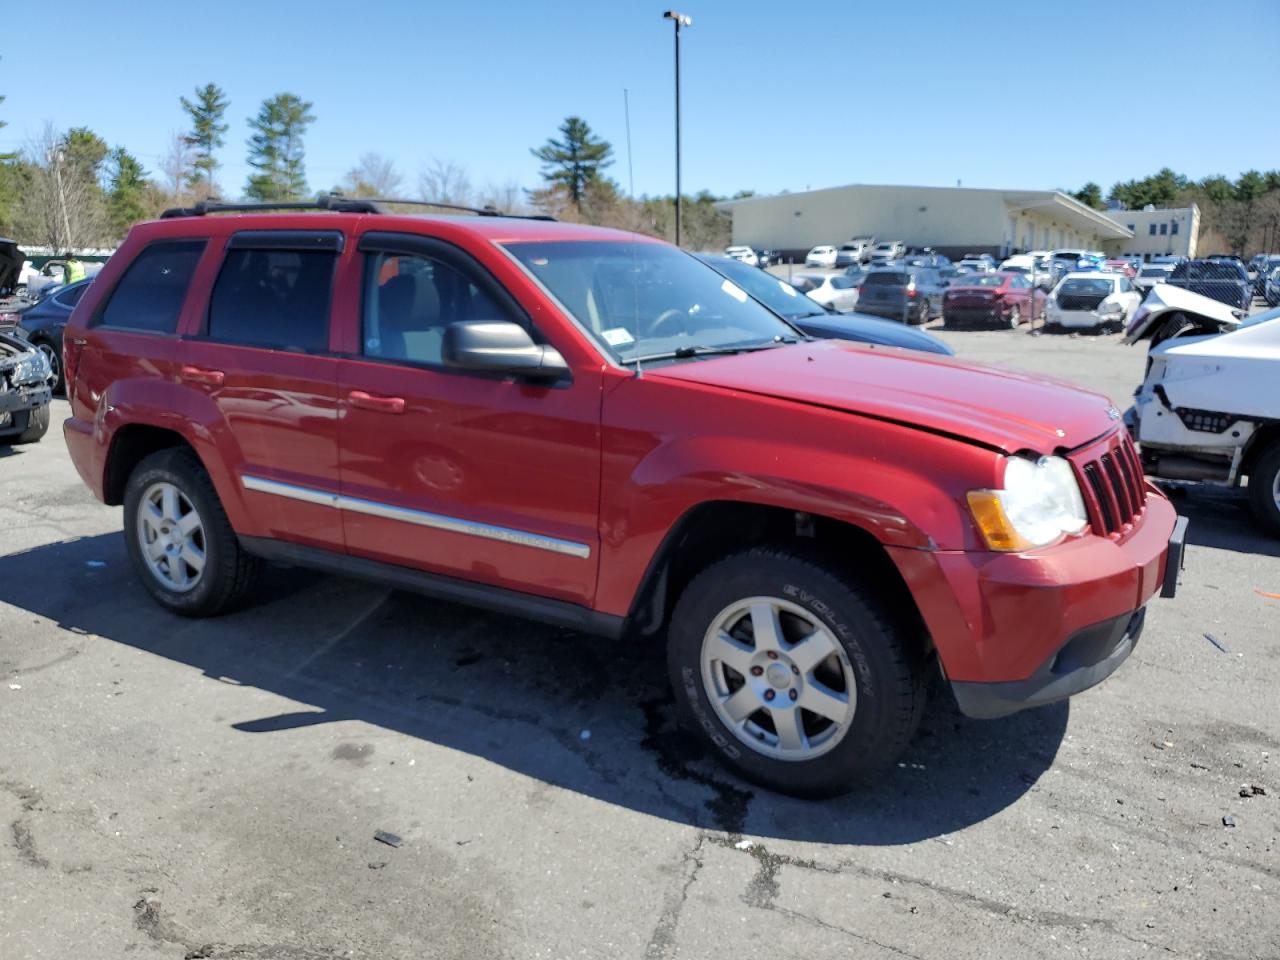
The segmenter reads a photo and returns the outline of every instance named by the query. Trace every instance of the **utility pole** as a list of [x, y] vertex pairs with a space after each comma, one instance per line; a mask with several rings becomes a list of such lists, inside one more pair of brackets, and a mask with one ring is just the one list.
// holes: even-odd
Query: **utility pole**
[[50, 152], [49, 160], [54, 166], [60, 212], [64, 230], [64, 243], [62, 252], [69, 255], [71, 251], [71, 231], [65, 197], [61, 168], [64, 154], [61, 147], [54, 147]]
[[624, 112], [626, 129], [627, 145], [627, 158], [629, 182], [629, 196], [634, 200], [634, 184], [632, 156], [631, 131], [629, 117], [629, 98], [627, 88], [624, 88]]
[[675, 242], [678, 247], [681, 242], [682, 213], [681, 176], [681, 118], [680, 75], [680, 32], [682, 26], [692, 26], [692, 18], [669, 9], [663, 15], [664, 19], [672, 19], [674, 26], [675, 75], [675, 175], [676, 185], [675, 208]]

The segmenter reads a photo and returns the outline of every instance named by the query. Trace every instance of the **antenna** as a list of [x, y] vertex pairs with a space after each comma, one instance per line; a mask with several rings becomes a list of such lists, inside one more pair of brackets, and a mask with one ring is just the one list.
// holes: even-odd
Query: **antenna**
[[634, 200], [634, 182], [632, 162], [632, 156], [631, 135], [629, 117], [629, 100], [627, 88], [624, 88], [624, 111], [626, 128], [627, 148], [627, 159], [629, 182], [629, 196]]

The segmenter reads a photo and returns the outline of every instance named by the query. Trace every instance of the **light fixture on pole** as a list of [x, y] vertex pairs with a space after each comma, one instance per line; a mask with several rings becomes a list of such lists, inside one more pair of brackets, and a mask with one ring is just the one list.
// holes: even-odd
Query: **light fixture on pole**
[[681, 242], [681, 121], [680, 94], [680, 35], [681, 27], [691, 27], [693, 18], [669, 9], [663, 15], [664, 19], [673, 20], [675, 47], [675, 163], [676, 185], [675, 208], [675, 242], [678, 247]]

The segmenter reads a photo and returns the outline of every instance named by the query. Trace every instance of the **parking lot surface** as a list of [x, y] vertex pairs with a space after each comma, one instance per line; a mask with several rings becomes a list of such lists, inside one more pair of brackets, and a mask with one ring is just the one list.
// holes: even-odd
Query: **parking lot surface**
[[[1257, 528], [1239, 493], [1180, 490], [1174, 502], [1191, 520], [1186, 575], [1176, 600], [1155, 601], [1133, 658], [1106, 684], [1074, 700], [997, 721], [968, 721], [935, 694], [911, 751], [881, 784], [833, 801], [802, 802], [750, 788], [707, 761], [675, 728], [661, 660], [563, 631], [311, 573], [274, 570], [257, 605], [221, 620], [184, 621], [158, 610], [132, 575], [120, 531], [121, 511], [94, 502], [70, 465], [58, 427], [68, 408], [58, 400], [49, 437], [0, 458], [0, 957], [420, 958], [671, 957], [940, 958], [1063, 956], [1280, 957], [1280, 627], [1280, 547]], [[1119, 347], [1116, 338], [938, 331], [964, 357], [1073, 380], [1108, 393], [1122, 406], [1142, 375], [1145, 349]], [[375, 830], [398, 836], [398, 847], [374, 839]]]

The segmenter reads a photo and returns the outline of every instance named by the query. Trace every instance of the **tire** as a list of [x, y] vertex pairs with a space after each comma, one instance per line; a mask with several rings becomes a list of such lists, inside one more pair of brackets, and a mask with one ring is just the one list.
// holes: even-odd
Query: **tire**
[[65, 383], [60, 352], [55, 344], [46, 339], [36, 339], [32, 344], [43, 353], [49, 362], [54, 377], [53, 394], [62, 394], [65, 389]]
[[[50, 424], [50, 405], [46, 405], [32, 409], [27, 414], [27, 424], [20, 432], [0, 438], [0, 446], [32, 444], [38, 442], [47, 434]], [[22, 414], [14, 414], [15, 418]]]
[[1269, 530], [1272, 534], [1280, 536], [1280, 442], [1273, 441], [1254, 463], [1249, 474], [1248, 492], [1252, 508], [1259, 519]]
[[[916, 730], [925, 700], [923, 665], [910, 631], [877, 602], [873, 591], [818, 561], [780, 549], [755, 548], [714, 563], [689, 582], [676, 605], [668, 636], [668, 668], [682, 722], [699, 735], [712, 754], [744, 778], [779, 792], [804, 797], [831, 797], [872, 779], [900, 756]], [[775, 657], [768, 642], [756, 643], [756, 622], [770, 623], [785, 636]], [[806, 701], [843, 718], [839, 724], [805, 708]], [[792, 746], [782, 742], [787, 718], [792, 720]], [[733, 624], [730, 645], [718, 642], [726, 624]], [[827, 648], [832, 652], [815, 667], [806, 664]], [[756, 610], [774, 611], [773, 617], [756, 617]], [[729, 667], [730, 659], [743, 667], [742, 673]], [[809, 656], [807, 644], [821, 641]], [[783, 719], [783, 726], [773, 725], [775, 714]], [[749, 642], [738, 639], [745, 629]]]
[[[139, 462], [126, 484], [124, 511], [126, 548], [143, 584], [159, 604], [174, 613], [189, 617], [208, 617], [234, 609], [244, 601], [257, 578], [262, 562], [243, 551], [223, 509], [208, 475], [193, 452], [182, 448], [158, 451]], [[161, 528], [175, 540], [188, 537], [171, 556], [166, 548], [156, 562], [148, 559], [146, 542], [151, 533], [158, 534], [150, 544], [154, 547], [162, 538], [155, 526], [176, 519], [186, 521], [193, 512], [199, 523], [199, 537], [184, 533], [177, 521]], [[163, 504], [167, 487], [176, 490], [179, 510], [161, 509], [163, 519], [153, 513], [142, 514], [157, 490]], [[190, 562], [198, 550], [203, 559], [198, 572]], [[192, 510], [185, 512], [180, 506], [183, 500]]]
[[1014, 304], [1007, 319], [1007, 325], [1009, 329], [1016, 330], [1021, 323], [1021, 314], [1019, 306]]

